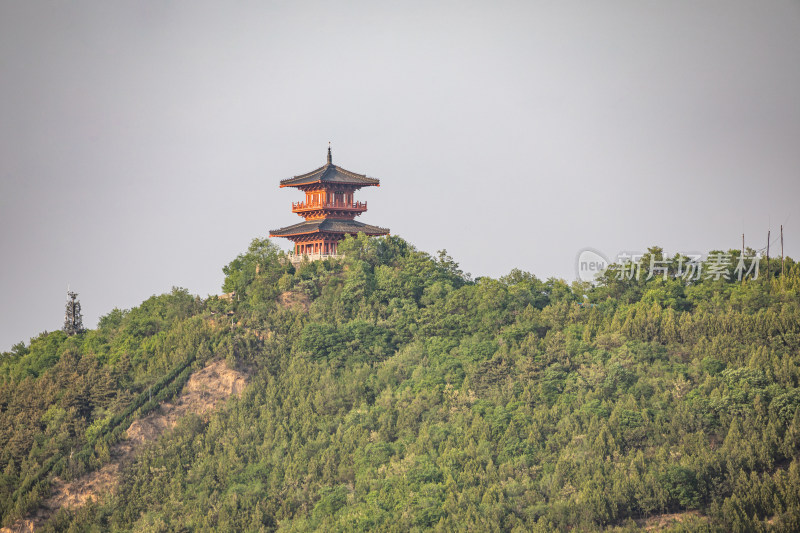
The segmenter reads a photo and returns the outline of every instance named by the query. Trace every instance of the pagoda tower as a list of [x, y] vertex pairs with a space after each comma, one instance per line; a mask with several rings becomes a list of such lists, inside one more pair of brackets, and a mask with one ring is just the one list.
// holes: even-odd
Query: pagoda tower
[[308, 173], [282, 180], [279, 187], [295, 187], [306, 193], [305, 201], [292, 203], [292, 211], [305, 219], [303, 222], [275, 230], [270, 231], [270, 237], [283, 237], [289, 239], [295, 243], [294, 256], [299, 259], [304, 255], [314, 259], [336, 254], [338, 242], [348, 235], [356, 235], [360, 232], [370, 236], [389, 235], [389, 229], [374, 226], [355, 221], [354, 218], [367, 210], [367, 202], [356, 202], [353, 198], [354, 192], [362, 187], [380, 185], [379, 180], [349, 171], [333, 164], [331, 150], [329, 145], [326, 165]]

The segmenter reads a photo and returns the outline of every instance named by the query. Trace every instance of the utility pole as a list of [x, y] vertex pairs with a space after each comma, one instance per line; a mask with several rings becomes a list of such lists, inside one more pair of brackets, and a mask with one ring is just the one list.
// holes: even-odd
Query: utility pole
[[768, 230], [768, 235], [766, 251], [767, 267], [767, 280], [769, 283], [770, 275], [770, 268], [769, 257], [770, 235], [770, 230]]
[[[742, 247], [740, 260], [742, 265], [744, 265], [745, 253], [745, 235], [743, 232], [742, 237]], [[743, 275], [742, 274], [741, 284], [744, 285], [745, 276]]]
[[785, 269], [784, 245], [783, 234], [783, 227], [782, 224], [780, 228], [781, 254], [781, 288], [783, 289]]

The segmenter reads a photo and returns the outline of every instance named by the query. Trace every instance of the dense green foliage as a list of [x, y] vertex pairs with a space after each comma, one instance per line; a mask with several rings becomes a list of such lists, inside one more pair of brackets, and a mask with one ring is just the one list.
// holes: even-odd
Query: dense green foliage
[[[246, 392], [207, 418], [190, 416], [125, 470], [120, 492], [101, 503], [55, 516], [48, 527], [58, 530], [247, 531], [471, 530], [476, 531], [637, 530], [649, 516], [683, 512], [679, 531], [798, 531], [800, 520], [800, 266], [787, 259], [787, 275], [766, 280], [764, 259], [759, 279], [745, 281], [604, 278], [597, 286], [540, 279], [516, 269], [501, 279], [469, 279], [444, 252], [434, 259], [397, 238], [357, 238], [341, 243], [344, 260], [304, 263], [294, 269], [268, 241], [258, 241], [226, 267], [224, 291], [237, 293], [231, 301], [212, 297], [202, 303], [181, 291], [151, 299], [135, 310], [110, 313], [95, 330], [73, 339], [53, 332], [0, 358], [0, 441], [3, 445], [0, 497], [6, 523], [41, 499], [50, 475], [75, 476], [97, 465], [128, 420], [147, 407], [140, 401], [148, 389], [175, 389], [188, 368], [216, 354], [253, 373]], [[231, 327], [214, 327], [214, 321], [232, 311]]]

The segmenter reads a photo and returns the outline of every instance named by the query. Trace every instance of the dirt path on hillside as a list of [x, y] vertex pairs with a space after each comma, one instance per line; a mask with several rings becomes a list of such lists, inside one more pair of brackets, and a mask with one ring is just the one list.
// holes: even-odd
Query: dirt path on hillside
[[120, 470], [134, 459], [144, 446], [156, 440], [166, 431], [174, 427], [180, 418], [189, 414], [203, 414], [214, 409], [231, 395], [241, 393], [247, 382], [247, 374], [228, 368], [223, 360], [218, 360], [210, 363], [202, 369], [193, 373], [179, 396], [163, 404], [143, 418], [135, 420], [127, 430], [127, 438], [112, 447], [110, 462], [76, 480], [67, 482], [55, 477], [51, 487], [51, 494], [34, 515], [16, 523], [10, 528], [0, 528], [0, 533], [33, 532], [62, 507], [69, 508], [79, 507], [91, 500], [98, 500], [118, 487]]
[[661, 531], [674, 526], [678, 525], [691, 518], [695, 518], [704, 520], [704, 517], [697, 511], [683, 511], [685, 512], [667, 513], [653, 516], [646, 519], [636, 520], [636, 524], [645, 531]]

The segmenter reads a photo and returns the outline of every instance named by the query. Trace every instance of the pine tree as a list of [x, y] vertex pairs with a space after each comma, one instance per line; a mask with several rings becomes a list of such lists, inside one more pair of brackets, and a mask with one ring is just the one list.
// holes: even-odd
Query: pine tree
[[71, 336], [84, 331], [82, 320], [81, 307], [80, 303], [77, 299], [78, 294], [69, 290], [68, 295], [68, 300], [66, 306], [65, 321], [63, 329], [66, 334]]

